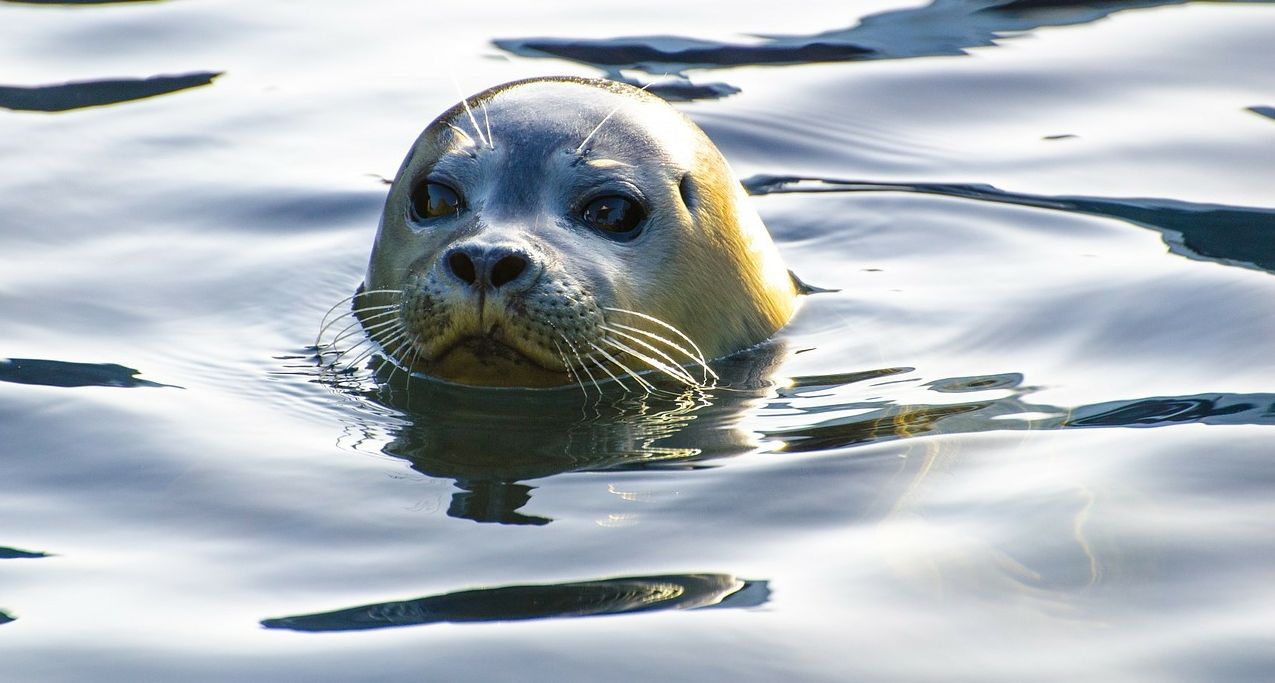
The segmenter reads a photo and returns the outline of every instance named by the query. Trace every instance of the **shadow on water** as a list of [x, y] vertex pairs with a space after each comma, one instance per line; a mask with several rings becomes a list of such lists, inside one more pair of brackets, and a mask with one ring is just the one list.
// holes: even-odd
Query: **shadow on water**
[[550, 584], [506, 586], [462, 591], [407, 600], [372, 604], [329, 612], [269, 619], [260, 622], [267, 628], [314, 632], [349, 631], [441, 623], [465, 623], [614, 615], [677, 609], [682, 610], [718, 607], [751, 607], [764, 604], [770, 595], [766, 582], [743, 580], [730, 575], [694, 573], [670, 575], [625, 577]]
[[96, 364], [20, 358], [0, 359], [0, 382], [71, 388], [93, 386], [128, 388], [137, 387], [175, 387], [137, 378], [140, 371], [115, 364]]
[[993, 398], [941, 403], [901, 404], [886, 400], [841, 403], [816, 409], [800, 408], [795, 400], [814, 392], [823, 392], [835, 387], [811, 377], [781, 391], [780, 399], [772, 402], [770, 407], [790, 407], [815, 417], [821, 412], [859, 411], [852, 417], [838, 417], [798, 427], [764, 432], [765, 437], [781, 441], [785, 452], [828, 451], [860, 445], [928, 435], [1008, 431], [1027, 431], [1106, 427], [1156, 427], [1187, 423], [1219, 425], [1230, 424], [1275, 425], [1275, 394], [1204, 394], [1104, 402], [1069, 408], [1024, 400], [1035, 388], [1022, 386], [1022, 376], [1013, 372], [1001, 375], [949, 378], [929, 382], [922, 386], [939, 394], [972, 394], [996, 390], [1004, 395]]
[[[1006, 35], [1019, 35], [1039, 28], [1082, 24], [1096, 21], [1120, 11], [1183, 4], [1187, 0], [936, 0], [925, 6], [882, 12], [864, 17], [854, 26], [808, 35], [762, 35], [757, 42], [731, 43], [672, 36], [641, 36], [606, 39], [583, 39], [540, 37], [494, 40], [494, 45], [510, 53], [530, 58], [560, 58], [599, 68], [617, 80], [626, 80], [620, 74], [621, 69], [633, 69], [652, 74], [683, 74], [684, 70], [771, 65], [784, 65], [961, 55], [971, 48], [993, 46]], [[697, 86], [656, 83], [649, 89], [669, 99], [709, 99], [731, 94], [739, 90], [723, 83]]]
[[145, 78], [114, 79], [72, 82], [39, 86], [0, 86], [0, 108], [18, 111], [61, 112], [91, 107], [103, 106], [153, 97], [211, 84], [222, 72], [196, 72], [177, 75], [162, 75]]
[[0, 0], [0, 2], [6, 2], [14, 4], [43, 5], [65, 5], [69, 6], [84, 5], [129, 4], [148, 3], [157, 3], [165, 0]]
[[[13, 548], [5, 547], [0, 547], [0, 559], [32, 559], [49, 557], [47, 553], [25, 551]], [[0, 609], [0, 625], [12, 622], [17, 618]]]
[[[579, 390], [479, 390], [406, 377], [381, 364], [378, 389], [361, 395], [399, 414], [404, 420], [392, 428], [382, 453], [404, 460], [421, 475], [452, 480], [457, 489], [446, 512], [450, 517], [485, 523], [544, 526], [553, 519], [519, 512], [530, 501], [535, 487], [526, 482], [571, 472], [706, 468], [714, 461], [761, 450], [780, 453], [823, 452], [928, 435], [1115, 427], [1158, 427], [1185, 423], [1275, 425], [1275, 394], [1203, 394], [1136, 398], [1077, 406], [1060, 406], [1031, 402], [1026, 398], [1037, 390], [1015, 373], [923, 381], [911, 368], [886, 368], [852, 373], [799, 377], [777, 382], [770, 380], [786, 351], [781, 343], [713, 363], [723, 382], [717, 387], [696, 392], [583, 398]], [[790, 413], [786, 428], [761, 430], [747, 422], [760, 409]], [[890, 397], [889, 385], [913, 397], [918, 386], [933, 400], [901, 402]], [[833, 394], [844, 394], [844, 399], [828, 401]]]
[[887, 191], [922, 193], [1057, 210], [1115, 218], [1160, 231], [1171, 252], [1189, 258], [1250, 267], [1275, 274], [1275, 209], [1195, 203], [1162, 198], [1109, 198], [1085, 196], [1054, 196], [1023, 194], [1004, 191], [988, 185], [925, 183], [895, 183], [788, 176], [758, 175], [742, 181], [751, 194]]
[[49, 557], [47, 553], [26, 551], [8, 547], [0, 547], [0, 559], [35, 559]]

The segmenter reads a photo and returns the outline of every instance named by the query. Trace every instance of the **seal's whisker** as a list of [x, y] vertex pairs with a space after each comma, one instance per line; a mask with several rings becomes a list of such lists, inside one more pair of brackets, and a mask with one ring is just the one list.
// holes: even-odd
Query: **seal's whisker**
[[417, 344], [410, 342], [412, 351], [409, 361], [404, 362], [404, 369], [407, 376], [408, 384], [408, 397], [410, 403], [411, 395], [411, 390], [413, 383], [411, 382], [413, 369], [419, 358], [421, 350]]
[[589, 345], [593, 348], [605, 358], [615, 365], [645, 389], [648, 395], [652, 392], [656, 390], [656, 388], [605, 350], [595, 344], [591, 343]]
[[421, 348], [416, 343], [411, 343], [412, 354], [410, 359], [411, 360], [405, 363], [407, 372], [410, 375], [417, 362], [420, 360]]
[[477, 147], [478, 145], [468, 133], [461, 128], [449, 122], [445, 122], [445, 125], [466, 139], [469, 145]]
[[600, 369], [627, 393], [630, 391], [629, 387], [606, 367], [605, 364], [591, 354], [585, 357], [592, 365]]
[[391, 314], [396, 312], [401, 308], [400, 304], [388, 304], [390, 305], [372, 306], [361, 308], [353, 309], [343, 317], [353, 315], [359, 315], [377, 312], [381, 314]]
[[589, 395], [584, 386], [582, 377], [578, 371], [574, 371], [563, 350], [556, 340], [551, 340], [564, 366], [567, 370], [568, 377], [579, 387], [587, 401]]
[[[340, 349], [335, 345], [330, 344], [317, 346], [318, 354], [321, 362], [333, 363], [347, 353], [364, 345], [374, 343], [369, 337], [362, 337], [357, 342], [346, 348]], [[330, 357], [331, 360], [325, 360]]]
[[[386, 307], [392, 310], [383, 310], [378, 313], [372, 313], [361, 319], [365, 323], [381, 318], [398, 315], [400, 312], [400, 306], [396, 305]], [[354, 313], [360, 313], [365, 311], [354, 311]]]
[[[582, 141], [575, 151], [575, 155], [579, 155], [584, 151], [587, 144], [591, 139], [603, 126], [612, 116], [628, 103], [623, 101], [615, 106], [590, 132]], [[652, 81], [638, 90], [645, 91], [657, 81]]]
[[[673, 350], [685, 355], [689, 361], [702, 367], [703, 364], [698, 356], [684, 347], [669, 339], [652, 331], [612, 321], [605, 327], [610, 328], [616, 328], [643, 335], [655, 341], [665, 344]], [[669, 360], [680, 366], [682, 363], [677, 363], [670, 358]]]
[[488, 108], [486, 102], [482, 102], [480, 105], [484, 115], [484, 120], [486, 128], [488, 147], [494, 151], [494, 138], [491, 132], [490, 121], [488, 113]]
[[318, 337], [321, 337], [324, 332], [331, 325], [342, 318], [369, 309], [356, 308], [351, 311], [345, 311], [330, 322], [329, 319], [340, 306], [357, 298], [368, 294], [389, 293], [401, 295], [404, 290], [398, 289], [379, 289], [359, 292], [341, 299], [328, 309], [320, 322], [320, 329]]
[[[600, 369], [628, 393], [629, 387], [613, 373], [601, 362], [590, 354], [587, 357], [594, 365]], [[594, 349], [598, 349], [595, 345]]]
[[654, 323], [669, 330], [691, 345], [696, 353], [696, 357], [700, 364], [714, 379], [718, 379], [718, 375], [709, 367], [703, 353], [692, 339], [676, 327], [666, 322], [648, 314], [632, 310], [614, 307], [606, 307], [607, 310], [633, 315]]
[[[405, 345], [409, 345], [412, 351], [415, 352], [415, 346], [407, 338], [405, 329], [404, 333], [397, 336], [395, 345], [392, 351], [387, 348], [386, 353], [392, 358], [397, 358]], [[410, 381], [410, 370], [402, 367], [408, 363], [405, 358], [402, 363], [391, 361], [392, 369], [387, 382], [392, 382], [395, 375], [400, 369], [404, 369]], [[411, 386], [409, 382], [408, 389], [410, 399], [410, 390]]]
[[[341, 350], [326, 361], [326, 367], [334, 372], [338, 370], [343, 357], [352, 352], [358, 350], [362, 353], [366, 350], [360, 347], [373, 350], [375, 349], [375, 344], [370, 340], [365, 340], [349, 348]], [[354, 368], [354, 363], [346, 363], [343, 369], [348, 370]]]
[[[347, 364], [347, 368], [353, 368], [368, 358], [377, 351], [377, 345], [373, 345], [361, 353]], [[397, 345], [408, 333], [405, 329], [386, 342], [378, 342], [381, 348], [386, 350], [386, 354], [393, 360], [393, 355], [388, 351], [389, 345]]]
[[[410, 331], [400, 325], [396, 328], [392, 328], [387, 332], [384, 340], [377, 339], [375, 334], [370, 336], [376, 343], [380, 345], [387, 355], [393, 357], [402, 341], [410, 335]], [[383, 332], [382, 330], [377, 330], [377, 334]], [[393, 347], [394, 351], [389, 350]]]
[[670, 356], [654, 346], [632, 335], [605, 325], [599, 325], [600, 329], [625, 338], [657, 355], [668, 363], [668, 367], [658, 367], [667, 374], [671, 372], [675, 373], [678, 379], [689, 385], [700, 386], [701, 383], [696, 380]]
[[348, 337], [363, 333], [372, 334], [373, 331], [399, 322], [396, 318], [370, 325], [357, 320], [348, 325], [335, 335], [329, 345], [336, 347], [342, 341]]
[[[397, 324], [401, 324], [401, 320], [395, 316], [398, 311], [389, 311], [378, 315], [370, 316], [365, 320], [361, 321], [357, 320], [351, 325], [346, 327], [334, 337], [334, 342], [342, 337], [345, 332], [353, 327], [361, 325], [366, 332], [370, 333], [374, 330], [382, 328], [389, 325]], [[388, 316], [388, 319], [371, 322], [379, 318], [384, 318]]]
[[601, 397], [602, 391], [596, 379], [588, 368], [584, 358], [582, 358], [575, 346], [565, 334], [559, 332], [559, 335], [568, 346], [577, 359], [580, 368], [584, 371], [599, 393], [599, 397]]
[[676, 368], [640, 352], [623, 343], [609, 337], [601, 340], [617, 350], [641, 361], [652, 368], [689, 386], [696, 387], [700, 385], [695, 379], [680, 368]]
[[[385, 325], [390, 329], [379, 328], [374, 330], [368, 335], [364, 337], [357, 343], [348, 348], [341, 350], [333, 356], [332, 363], [335, 364], [340, 358], [366, 344], [374, 352], [378, 344], [383, 348], [397, 339], [407, 332], [402, 329], [401, 322], [395, 319], [396, 326]], [[377, 338], [377, 334], [384, 336], [388, 334], [389, 340], [384, 342]]]
[[323, 319], [325, 322], [330, 314], [343, 304], [351, 301], [357, 298], [369, 295], [385, 293], [402, 295], [403, 289], [377, 289], [375, 290], [364, 290], [343, 298], [334, 303], [328, 310]]
[[452, 79], [458, 95], [461, 96], [461, 102], [465, 111], [469, 118], [476, 134], [482, 142], [484, 146], [489, 146], [488, 141], [484, 138], [480, 127], [467, 98], [462, 93], [453, 73]]

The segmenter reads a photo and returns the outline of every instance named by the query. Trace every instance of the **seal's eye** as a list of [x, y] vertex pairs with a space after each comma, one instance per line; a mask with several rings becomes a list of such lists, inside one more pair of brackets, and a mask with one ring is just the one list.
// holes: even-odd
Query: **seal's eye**
[[411, 196], [411, 209], [414, 219], [424, 219], [435, 218], [458, 213], [462, 207], [462, 201], [458, 193], [446, 185], [434, 182], [424, 182], [417, 185], [413, 190]]
[[583, 220], [592, 227], [615, 239], [628, 240], [637, 236], [639, 229], [646, 215], [642, 207], [634, 201], [621, 196], [606, 196], [595, 199], [586, 206], [583, 212]]

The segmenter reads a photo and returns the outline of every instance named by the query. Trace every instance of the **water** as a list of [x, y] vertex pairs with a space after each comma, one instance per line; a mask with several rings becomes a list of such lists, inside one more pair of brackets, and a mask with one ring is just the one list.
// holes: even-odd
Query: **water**
[[[131, 680], [1066, 680], [1266, 681], [1274, 675], [1275, 361], [1275, 119], [1275, 8], [1263, 3], [936, 3], [926, 7], [873, 2], [715, 8], [656, 2], [623, 11], [561, 3], [500, 7], [259, 3], [0, 4], [0, 208], [0, 366], [0, 679], [28, 681]], [[806, 282], [838, 292], [814, 294], [774, 344], [718, 367], [736, 388], [680, 403], [638, 400], [583, 417], [577, 394], [491, 396], [420, 383], [322, 380], [307, 350], [325, 310], [359, 283], [389, 176], [421, 127], [465, 92], [521, 77], [564, 73], [664, 80], [657, 88], [704, 127], [746, 181], [789, 263]]]

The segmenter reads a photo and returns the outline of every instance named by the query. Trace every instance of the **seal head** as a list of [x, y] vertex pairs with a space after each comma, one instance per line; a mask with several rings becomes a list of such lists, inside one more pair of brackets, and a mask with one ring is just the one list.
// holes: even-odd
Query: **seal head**
[[687, 368], [759, 343], [787, 322], [795, 308], [797, 290], [769, 236], [721, 154], [698, 127], [664, 101], [634, 87], [605, 80], [554, 78], [519, 81], [480, 92], [441, 115], [418, 137], [391, 186], [355, 312], [372, 338], [402, 367], [447, 381], [486, 386], [550, 386], [614, 378], [642, 383], [639, 373], [653, 369], [691, 384], [708, 368]]

